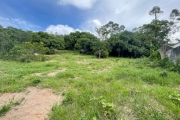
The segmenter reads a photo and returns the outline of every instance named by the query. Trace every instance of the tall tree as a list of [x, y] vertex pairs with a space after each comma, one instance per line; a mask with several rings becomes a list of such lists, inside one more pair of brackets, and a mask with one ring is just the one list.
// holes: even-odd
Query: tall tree
[[159, 15], [163, 13], [163, 10], [162, 12], [159, 6], [155, 6], [152, 8], [153, 9], [149, 11], [149, 15], [154, 15], [155, 16], [155, 20], [157, 20], [158, 16], [159, 18]]
[[[179, 21], [180, 23], [180, 11], [177, 9], [173, 9], [170, 14], [171, 30], [170, 34], [169, 32], [169, 36], [170, 36], [178, 32], [180, 28]], [[178, 41], [177, 37], [175, 40]]]
[[111, 21], [110, 22], [104, 25], [99, 28], [95, 28], [95, 29], [101, 40], [105, 40], [114, 34], [121, 33], [119, 32], [124, 31], [125, 27], [124, 25], [118, 26], [120, 25]]
[[170, 19], [173, 21], [178, 20], [179, 22], [180, 18], [180, 13], [178, 9], [173, 9], [171, 13], [170, 14]]
[[155, 17], [154, 22], [155, 20], [155, 25], [151, 24], [153, 25], [150, 25], [150, 28], [152, 28], [156, 31], [155, 32], [154, 36], [157, 41], [157, 35], [159, 31], [158, 20], [159, 15], [163, 13], [163, 10], [162, 12], [159, 6], [155, 6], [152, 8], [153, 9], [149, 11], [149, 15], [154, 15]]

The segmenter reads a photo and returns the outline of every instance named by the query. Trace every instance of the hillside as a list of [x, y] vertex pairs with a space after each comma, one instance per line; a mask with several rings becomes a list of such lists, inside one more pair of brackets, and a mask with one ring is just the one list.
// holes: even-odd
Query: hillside
[[[58, 104], [59, 103], [54, 104], [48, 116], [53, 120], [133, 120], [140, 119], [171, 120], [169, 119], [176, 120], [180, 119], [180, 75], [177, 73], [166, 71], [161, 68], [155, 68], [149, 67], [150, 62], [145, 58], [132, 59], [128, 58], [114, 58], [110, 57], [105, 59], [98, 59], [90, 55], [80, 55], [76, 52], [62, 51], [58, 54], [45, 56], [49, 59], [44, 62], [37, 62], [23, 63], [11, 61], [4, 61], [0, 60], [0, 97], [5, 93], [13, 93], [25, 91], [28, 87], [32, 86], [44, 89], [52, 89], [55, 94], [59, 96], [63, 95], [64, 97], [62, 103]], [[0, 119], [4, 115], [9, 113], [2, 114], [2, 108], [0, 105]], [[10, 108], [13, 109], [14, 105]], [[21, 104], [20, 102], [17, 106]]]

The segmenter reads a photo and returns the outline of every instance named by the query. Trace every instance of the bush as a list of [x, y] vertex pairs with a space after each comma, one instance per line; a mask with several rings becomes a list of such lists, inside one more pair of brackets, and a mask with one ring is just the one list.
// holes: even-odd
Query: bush
[[150, 60], [152, 61], [156, 60], [154, 61], [160, 61], [161, 59], [161, 57], [159, 51], [156, 51], [152, 53], [149, 57]]
[[110, 53], [106, 50], [102, 50], [104, 49], [97, 51], [95, 52], [95, 56], [98, 58], [107, 58], [109, 54]]
[[12, 48], [8, 54], [6, 55], [6, 59], [11, 60], [19, 61], [24, 62], [39, 61], [44, 61], [45, 59], [44, 55], [42, 54], [45, 54], [47, 50], [43, 45], [43, 43], [34, 43], [26, 42], [21, 44], [20, 44]]
[[169, 60], [168, 57], [163, 58], [165, 59], [159, 61], [158, 63], [159, 67], [161, 67], [167, 69], [174, 67], [174, 63]]
[[180, 73], [180, 61], [179, 60], [175, 62], [177, 63], [175, 64], [174, 65], [172, 71]]
[[180, 73], [180, 61], [179, 60], [174, 63], [168, 59], [168, 57], [163, 58], [165, 59], [159, 60], [158, 53], [153, 53], [155, 54], [152, 54], [149, 58], [151, 62], [150, 63], [150, 67], [154, 67], [152, 68], [156, 67], [160, 67], [166, 69], [170, 71], [172, 71]]
[[46, 54], [50, 55], [51, 54], [55, 54], [56, 52], [54, 48], [48, 48], [48, 49], [46, 53]]

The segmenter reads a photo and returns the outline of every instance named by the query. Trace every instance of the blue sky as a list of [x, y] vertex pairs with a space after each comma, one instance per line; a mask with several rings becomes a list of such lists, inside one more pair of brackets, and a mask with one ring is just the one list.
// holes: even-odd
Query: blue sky
[[154, 18], [149, 15], [149, 11], [155, 6], [159, 6], [164, 13], [158, 19], [169, 19], [169, 15], [172, 9], [180, 9], [179, 4], [180, 6], [180, 0], [121, 0], [1, 0], [0, 7], [0, 24], [4, 27], [11, 26], [25, 30], [40, 31], [45, 31], [50, 33], [69, 34], [69, 33], [77, 30], [82, 31], [88, 31], [95, 34], [94, 27], [99, 27], [109, 22], [109, 21], [113, 21], [121, 25], [125, 26], [127, 30], [131, 30], [135, 27], [138, 27], [146, 23], [148, 23]]

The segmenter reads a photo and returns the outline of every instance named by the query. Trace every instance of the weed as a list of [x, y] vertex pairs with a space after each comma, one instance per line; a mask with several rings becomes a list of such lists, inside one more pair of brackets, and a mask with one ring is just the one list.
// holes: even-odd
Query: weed
[[167, 77], [167, 72], [163, 71], [165, 72], [161, 72], [160, 75], [163, 79]]
[[21, 103], [24, 99], [25, 98], [21, 99], [18, 101], [13, 101], [13, 99], [8, 102], [10, 103], [3, 105], [0, 109], [0, 117], [4, 115], [9, 111], [10, 111], [13, 106], [16, 106], [21, 104]]
[[0, 116], [2, 116], [6, 114], [11, 108], [11, 104], [6, 104], [8, 105], [3, 105], [0, 109]]
[[102, 111], [101, 115], [99, 116], [94, 117], [94, 118], [102, 116], [105, 118], [111, 119], [115, 120], [116, 118], [115, 110], [114, 105], [115, 104], [107, 102], [105, 98], [102, 96], [98, 97], [100, 98], [94, 98], [91, 100], [96, 100], [94, 101], [99, 103], [99, 106], [101, 110], [99, 111]]
[[174, 94], [169, 95], [169, 97], [174, 103], [180, 107], [180, 91], [177, 91], [173, 93]]
[[41, 80], [40, 79], [36, 79], [32, 81], [32, 86], [35, 86], [41, 82]]
[[73, 91], [70, 91], [66, 93], [65, 96], [66, 96], [64, 100], [62, 101], [62, 105], [68, 105], [73, 103], [74, 101], [74, 95]]

